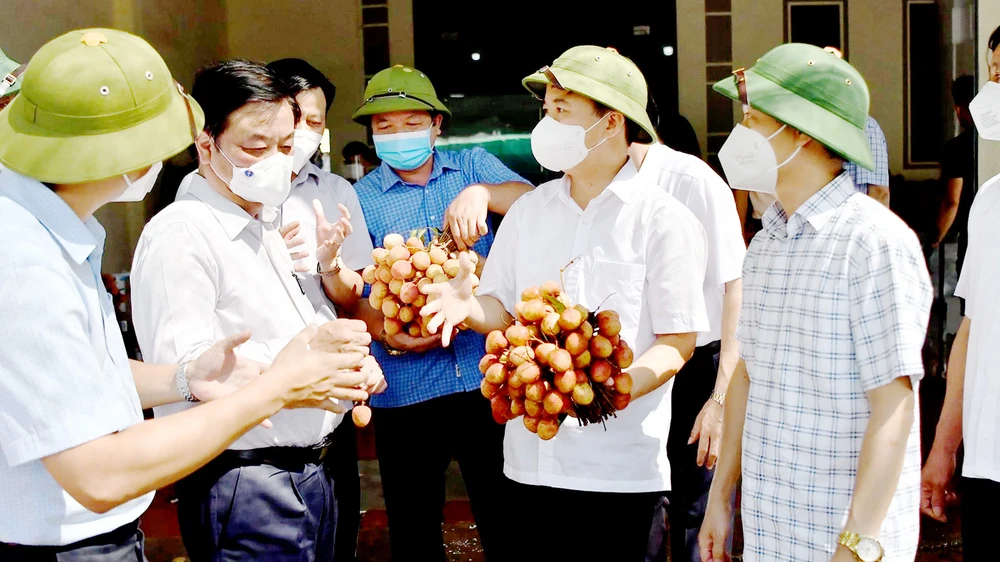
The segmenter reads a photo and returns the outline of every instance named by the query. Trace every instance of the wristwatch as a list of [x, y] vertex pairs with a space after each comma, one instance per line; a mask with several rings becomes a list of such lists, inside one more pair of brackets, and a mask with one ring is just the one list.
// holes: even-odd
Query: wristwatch
[[175, 381], [179, 392], [186, 402], [200, 402], [200, 400], [191, 393], [189, 386], [189, 381], [186, 373], [186, 369], [188, 362], [183, 362], [178, 365], [178, 369], [175, 372]]
[[839, 543], [851, 551], [859, 562], [880, 562], [885, 554], [882, 546], [877, 539], [873, 537], [860, 535], [849, 531], [843, 531], [839, 537]]
[[724, 406], [725, 393], [720, 393], [712, 391], [710, 395], [710, 400], [714, 401], [720, 405], [720, 406]]
[[325, 277], [338, 275], [341, 270], [341, 262], [339, 254], [334, 261], [334, 268], [331, 270], [326, 272], [322, 271], [321, 265], [317, 260], [316, 273], [319, 275]]
[[405, 355], [407, 351], [393, 348], [386, 340], [387, 334], [383, 328], [380, 338], [383, 346], [387, 353], [391, 356], [400, 356]]

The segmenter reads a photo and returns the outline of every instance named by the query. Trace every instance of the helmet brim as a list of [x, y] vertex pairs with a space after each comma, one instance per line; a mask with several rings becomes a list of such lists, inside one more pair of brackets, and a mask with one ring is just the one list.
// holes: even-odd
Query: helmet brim
[[[589, 98], [621, 113], [638, 128], [636, 142], [647, 144], [654, 142], [658, 137], [656, 131], [649, 118], [644, 106], [613, 88], [583, 74], [562, 68], [549, 68], [549, 72], [553, 74], [558, 82], [557, 86]], [[537, 72], [528, 76], [522, 80], [522, 85], [538, 99], [544, 99], [546, 86], [551, 82], [545, 73]]]
[[386, 96], [368, 100], [352, 115], [352, 119], [359, 124], [366, 126], [370, 126], [370, 119], [372, 115], [402, 111], [424, 111], [440, 113], [447, 118], [451, 118], [451, 112], [445, 105], [436, 98], [424, 99], [418, 99], [413, 97], [393, 96]]
[[[793, 92], [750, 69], [744, 71], [750, 106], [810, 136], [841, 157], [868, 170], [874, 170], [874, 159], [864, 129], [808, 99]], [[715, 91], [736, 101], [741, 100], [734, 77], [721, 80], [712, 86]]]
[[104, 179], [143, 168], [170, 158], [184, 150], [194, 142], [193, 134], [201, 131], [204, 126], [204, 112], [193, 98], [175, 90], [170, 104], [160, 114], [134, 126], [118, 131], [88, 135], [58, 134], [37, 125], [30, 119], [27, 101], [22, 94], [0, 112], [0, 137], [6, 140], [0, 144], [0, 163], [21, 174], [46, 183], [79, 183]]

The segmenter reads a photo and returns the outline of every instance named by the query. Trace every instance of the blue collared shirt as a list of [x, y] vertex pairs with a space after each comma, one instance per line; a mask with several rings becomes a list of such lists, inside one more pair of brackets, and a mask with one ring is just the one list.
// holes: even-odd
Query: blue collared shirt
[[61, 488], [45, 468], [41, 459], [143, 422], [142, 410], [112, 302], [100, 278], [105, 231], [93, 217], [83, 222], [59, 196], [39, 182], [4, 169], [0, 176], [0, 325], [0, 542], [34, 545], [64, 545], [108, 532], [137, 519], [153, 501], [151, 492], [100, 515], [86, 509]]
[[[528, 182], [510, 170], [497, 158], [480, 147], [457, 152], [435, 149], [432, 173], [426, 186], [405, 183], [385, 162], [355, 184], [373, 244], [378, 248], [387, 234], [396, 233], [406, 236], [413, 230], [428, 227], [441, 227], [445, 211], [454, 198], [465, 188], [476, 183], [495, 184], [510, 182]], [[371, 396], [371, 405], [377, 407], [398, 407], [417, 403], [450, 394], [479, 389], [482, 378], [477, 365], [484, 354], [485, 340], [483, 336], [468, 330], [459, 333], [447, 349], [437, 348], [421, 354], [412, 353], [396, 357], [388, 355], [379, 343], [373, 342], [371, 347], [386, 376], [388, 388], [384, 393]], [[487, 256], [494, 239], [493, 229], [472, 247], [481, 256]]]
[[868, 194], [868, 185], [889, 186], [890, 177], [889, 170], [889, 161], [886, 138], [880, 126], [874, 118], [868, 116], [866, 121], [865, 132], [873, 156], [875, 169], [871, 171], [851, 162], [845, 163], [844, 168], [851, 176], [857, 191]]

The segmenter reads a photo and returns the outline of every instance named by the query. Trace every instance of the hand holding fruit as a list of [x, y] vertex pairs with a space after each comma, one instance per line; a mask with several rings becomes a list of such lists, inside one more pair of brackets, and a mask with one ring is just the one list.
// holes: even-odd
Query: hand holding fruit
[[[375, 263], [365, 268], [362, 274], [363, 281], [371, 286], [368, 303], [372, 309], [380, 311], [383, 315], [384, 341], [397, 350], [421, 352], [440, 346], [441, 338], [427, 330], [431, 317], [421, 315], [421, 311], [430, 298], [422, 293], [422, 289], [435, 283], [446, 283], [458, 274], [460, 269], [458, 254], [449, 253], [450, 240], [446, 233], [433, 237], [426, 247], [421, 237], [426, 230], [413, 232], [408, 240], [395, 233], [385, 236], [382, 247], [373, 249], [372, 257]], [[478, 276], [471, 275], [473, 290], [478, 284]], [[470, 260], [477, 263], [478, 257], [472, 256]]]
[[347, 208], [342, 204], [338, 204], [341, 216], [334, 225], [328, 222], [325, 216], [322, 204], [319, 200], [313, 199], [313, 205], [316, 217], [317, 260], [325, 272], [333, 268], [333, 263], [339, 254], [343, 242], [352, 232], [352, 227], [350, 221], [350, 214]]
[[473, 273], [475, 266], [467, 253], [463, 251], [459, 256], [459, 270], [457, 276], [446, 283], [434, 283], [421, 289], [422, 293], [433, 299], [423, 307], [420, 314], [424, 317], [429, 317], [430, 321], [427, 325], [427, 330], [433, 334], [442, 328], [442, 345], [446, 348], [449, 344], [454, 330], [471, 315], [476, 305], [476, 298], [473, 292]]
[[466, 188], [454, 199], [445, 212], [444, 225], [449, 227], [459, 250], [464, 251], [472, 247], [482, 235], [489, 233], [487, 221], [490, 197], [488, 189], [484, 185], [474, 184]]
[[441, 347], [441, 334], [434, 334], [427, 337], [413, 337], [406, 333], [400, 332], [392, 335], [386, 334], [385, 339], [385, 343], [397, 350], [418, 353], [423, 353], [432, 349]]
[[366, 357], [369, 353], [369, 346], [371, 342], [371, 336], [367, 330], [367, 326], [364, 321], [349, 319], [337, 319], [326, 323], [319, 327], [312, 344], [312, 348], [331, 353], [359, 353]]

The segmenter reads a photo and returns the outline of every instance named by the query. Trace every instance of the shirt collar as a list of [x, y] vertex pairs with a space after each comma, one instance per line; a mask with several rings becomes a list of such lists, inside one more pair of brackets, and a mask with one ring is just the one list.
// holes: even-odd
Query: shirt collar
[[93, 255], [98, 265], [101, 261], [106, 234], [104, 229], [94, 217], [89, 217], [86, 221], [82, 221], [63, 199], [41, 182], [21, 175], [6, 168], [0, 175], [0, 193], [17, 203], [34, 216], [61, 246], [70, 258], [77, 264], [81, 264]]
[[[241, 207], [220, 194], [208, 184], [207, 180], [196, 171], [189, 173], [190, 183], [190, 189], [189, 194], [206, 204], [223, 228], [230, 240], [234, 240], [254, 219]], [[264, 211], [261, 216], [264, 218]]]
[[[612, 180], [612, 181], [598, 197], [601, 197], [605, 192], [609, 192], [620, 199], [623, 203], [628, 204], [633, 200], [635, 190], [639, 181], [646, 181], [643, 176], [639, 176], [638, 171], [629, 159]], [[562, 177], [554, 181], [561, 182], [549, 194], [545, 201], [547, 203], [557, 194], [566, 199], [570, 199], [570, 179], [564, 174]]]
[[799, 233], [805, 224], [809, 222], [816, 231], [821, 230], [830, 220], [837, 208], [857, 192], [854, 188], [853, 181], [848, 173], [842, 173], [817, 192], [801, 205], [792, 216], [788, 217], [778, 201], [771, 205], [761, 219], [765, 229], [781, 238]]
[[318, 182], [320, 169], [314, 164], [307, 161], [302, 169], [292, 181], [291, 188], [293, 190], [307, 182], [311, 178], [315, 178]]
[[[445, 169], [456, 170], [460, 170], [461, 167], [448, 151], [435, 150], [432, 152], [433, 166], [427, 185], [429, 185], [441, 175]], [[381, 189], [383, 194], [398, 184], [408, 185], [415, 187], [427, 187], [407, 183], [402, 180], [396, 171], [383, 161], [378, 169], [381, 178]]]

